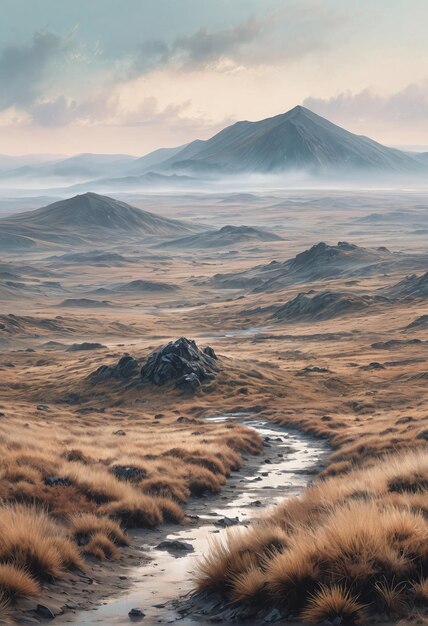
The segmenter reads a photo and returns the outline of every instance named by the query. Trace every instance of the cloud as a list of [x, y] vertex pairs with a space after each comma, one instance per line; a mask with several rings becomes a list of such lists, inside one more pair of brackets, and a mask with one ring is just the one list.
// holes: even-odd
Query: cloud
[[77, 123], [81, 125], [94, 124], [103, 121], [115, 114], [117, 103], [117, 99], [104, 92], [92, 97], [86, 98], [79, 102], [73, 99], [69, 99], [62, 95], [56, 98], [49, 100], [38, 101], [29, 108], [29, 112], [34, 122], [40, 126], [49, 127], [53, 127], [66, 126], [73, 123]]
[[214, 31], [204, 27], [189, 35], [177, 36], [171, 44], [159, 39], [144, 42], [132, 61], [130, 71], [131, 75], [137, 75], [168, 67], [173, 67], [182, 71], [212, 69], [220, 71], [229, 70], [234, 67], [249, 67], [295, 61], [309, 54], [331, 46], [333, 30], [336, 44], [339, 36], [338, 27], [346, 22], [344, 15], [335, 10], [329, 10], [318, 0], [306, 0], [290, 5], [285, 9], [257, 18], [253, 16], [238, 24], [227, 28]]
[[43, 92], [43, 86], [48, 74], [49, 67], [67, 47], [68, 43], [51, 33], [47, 32], [36, 32], [31, 44], [27, 46], [9, 46], [3, 49], [0, 55], [0, 108], [5, 109], [12, 106], [25, 108], [33, 103]]
[[411, 125], [428, 122], [428, 80], [420, 84], [412, 84], [397, 92], [386, 96], [379, 95], [373, 89], [369, 88], [355, 94], [349, 91], [343, 92], [333, 97], [326, 99], [311, 97], [304, 99], [303, 105], [323, 116], [342, 122], [354, 121], [359, 122], [379, 122], [383, 124], [393, 123], [399, 125]]

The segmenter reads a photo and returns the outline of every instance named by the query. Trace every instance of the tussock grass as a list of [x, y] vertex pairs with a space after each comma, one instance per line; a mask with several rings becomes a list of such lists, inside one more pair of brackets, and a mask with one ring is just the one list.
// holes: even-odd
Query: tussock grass
[[302, 619], [310, 623], [316, 624], [326, 621], [334, 623], [339, 619], [339, 623], [348, 624], [356, 624], [363, 623], [365, 619], [364, 606], [359, 602], [358, 598], [352, 595], [350, 591], [345, 589], [338, 585], [333, 585], [329, 587], [322, 585], [318, 591], [310, 596], [307, 606], [301, 615]]
[[27, 571], [12, 564], [4, 563], [0, 565], [0, 584], [1, 596], [12, 601], [19, 597], [27, 597], [36, 596], [40, 591], [40, 585], [31, 576]]
[[[428, 453], [419, 449], [396, 453], [353, 471], [351, 481], [347, 474], [329, 477], [315, 483], [300, 496], [283, 503], [249, 529], [229, 532], [226, 540], [214, 542], [210, 551], [199, 564], [196, 583], [199, 591], [219, 593], [228, 601], [243, 604], [253, 609], [274, 606], [294, 612], [310, 623], [339, 618], [345, 623], [359, 623], [375, 612], [394, 620], [408, 615], [414, 606], [426, 603], [428, 588], [426, 581], [428, 572], [428, 519], [422, 501], [427, 499], [423, 486], [428, 474]], [[408, 490], [391, 491], [391, 484], [412, 484]], [[422, 489], [414, 487], [418, 480]]]
[[[130, 545], [125, 528], [138, 527], [154, 527], [164, 522], [178, 524], [183, 523], [184, 517], [182, 506], [190, 496], [219, 491], [229, 472], [242, 463], [240, 452], [261, 449], [260, 438], [238, 425], [232, 429], [241, 443], [230, 448], [225, 442], [225, 433], [230, 434], [223, 424], [200, 424], [194, 434], [186, 424], [177, 424], [175, 414], [164, 422], [161, 429], [151, 416], [137, 416], [123, 424], [123, 419], [111, 418], [111, 425], [106, 428], [105, 417], [96, 414], [89, 419], [69, 416], [66, 429], [61, 419], [56, 422], [52, 416], [46, 421], [41, 413], [29, 424], [24, 417], [7, 424], [0, 420], [0, 594], [7, 604], [20, 597], [37, 595], [44, 582], [64, 577], [69, 570], [85, 570], [85, 556], [107, 561], [115, 559], [121, 546]], [[115, 431], [126, 429], [126, 436], [116, 436]]]
[[83, 553], [89, 556], [93, 556], [101, 560], [111, 560], [117, 557], [118, 553], [118, 548], [108, 536], [100, 531], [91, 536], [88, 543], [83, 548]]
[[111, 519], [104, 517], [100, 517], [94, 514], [76, 514], [69, 517], [69, 525], [72, 534], [80, 544], [87, 543], [90, 538], [95, 534], [102, 533], [117, 545], [129, 545], [129, 539], [118, 523]]

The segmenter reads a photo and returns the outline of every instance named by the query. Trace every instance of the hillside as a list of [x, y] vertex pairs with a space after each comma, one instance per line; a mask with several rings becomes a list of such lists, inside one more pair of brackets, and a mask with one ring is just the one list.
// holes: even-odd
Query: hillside
[[277, 241], [281, 241], [282, 238], [266, 230], [252, 227], [228, 225], [216, 230], [181, 238], [161, 244], [162, 247], [185, 249], [197, 249], [216, 248], [240, 245], [247, 243], [255, 243]]
[[168, 219], [134, 207], [128, 204], [109, 197], [89, 192], [72, 198], [54, 203], [36, 210], [22, 213], [0, 220], [0, 237], [9, 237], [10, 241], [9, 245], [13, 245], [13, 235], [17, 246], [23, 244], [22, 238], [29, 237], [40, 242], [61, 243], [67, 245], [104, 239], [107, 234], [113, 238], [154, 236], [159, 237], [175, 237], [192, 233], [199, 230], [195, 225], [181, 221]]

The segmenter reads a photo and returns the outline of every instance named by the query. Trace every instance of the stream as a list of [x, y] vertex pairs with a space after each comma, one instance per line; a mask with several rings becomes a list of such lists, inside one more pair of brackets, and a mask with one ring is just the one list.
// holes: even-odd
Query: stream
[[[221, 537], [226, 531], [221, 520], [238, 518], [241, 525], [247, 525], [265, 509], [285, 499], [299, 494], [319, 470], [329, 450], [325, 441], [315, 439], [291, 428], [277, 425], [241, 413], [237, 414], [225, 414], [206, 419], [213, 421], [234, 420], [256, 430], [264, 438], [265, 446], [260, 456], [245, 455], [245, 462], [240, 471], [233, 472], [219, 495], [191, 500], [185, 508], [191, 523], [185, 527], [169, 526], [152, 531], [138, 531], [130, 534], [132, 542], [147, 553], [151, 560], [138, 567], [129, 568], [128, 575], [131, 585], [117, 597], [113, 597], [92, 610], [65, 614], [55, 619], [55, 624], [122, 626], [135, 622], [145, 624], [167, 624], [179, 621], [183, 626], [212, 623], [207, 620], [183, 615], [172, 601], [192, 591], [196, 562], [209, 551], [211, 537]], [[193, 545], [193, 551], [173, 552], [157, 549], [158, 544], [166, 539], [184, 542]], [[133, 608], [139, 608], [146, 616], [142, 619], [131, 619], [127, 613]]]

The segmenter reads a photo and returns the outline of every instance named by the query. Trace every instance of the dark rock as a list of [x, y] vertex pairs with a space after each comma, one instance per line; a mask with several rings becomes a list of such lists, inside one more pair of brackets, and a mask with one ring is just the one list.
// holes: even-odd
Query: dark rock
[[117, 436], [126, 436], [126, 432], [123, 430], [118, 430], [111, 433]]
[[171, 342], [158, 351], [151, 354], [141, 370], [141, 375], [143, 382], [159, 385], [163, 385], [169, 382], [175, 382], [176, 386], [189, 391], [195, 391], [202, 383], [213, 379], [218, 371], [215, 354], [211, 347], [209, 350], [210, 354], [200, 350], [194, 341], [183, 337], [174, 342]]
[[225, 517], [215, 522], [215, 525], [224, 527], [224, 528], [240, 524], [240, 521], [238, 517], [233, 518]]
[[163, 540], [160, 544], [156, 546], [156, 549], [161, 550], [165, 550], [173, 552], [179, 551], [180, 552], [184, 551], [189, 552], [195, 551], [191, 543], [185, 542], [177, 540]]
[[200, 379], [198, 377], [195, 373], [191, 373], [183, 376], [179, 378], [176, 382], [177, 387], [187, 391], [196, 391], [201, 385]]
[[367, 365], [368, 366], [363, 366], [362, 369], [369, 370], [369, 371], [374, 370], [384, 370], [385, 368], [385, 366], [378, 362], [372, 362]]
[[90, 342], [84, 342], [82, 343], [76, 343], [69, 346], [66, 350], [67, 352], [80, 351], [84, 351], [95, 350], [107, 347], [100, 343]]
[[306, 367], [299, 371], [298, 374], [302, 375], [308, 373], [326, 373], [330, 371], [326, 368], [317, 366], [306, 366]]
[[96, 384], [111, 379], [128, 380], [135, 376], [137, 376], [139, 368], [138, 362], [130, 355], [125, 355], [119, 360], [117, 364], [113, 366], [105, 365], [100, 366], [97, 370], [90, 375], [90, 379]]
[[214, 359], [217, 360], [217, 357], [214, 350], [211, 346], [206, 346], [203, 351], [204, 353], [205, 354]]
[[44, 478], [44, 484], [48, 486], [69, 486], [72, 484], [70, 480], [68, 478], [52, 476], [48, 476]]
[[40, 404], [35, 408], [39, 411], [45, 411], [49, 410], [49, 409], [48, 405], [42, 404]]
[[144, 478], [148, 475], [145, 470], [141, 468], [130, 466], [125, 466], [117, 465], [113, 467], [112, 466], [111, 471], [117, 479], [122, 480], [136, 482]]
[[137, 608], [133, 608], [128, 612], [128, 616], [132, 619], [142, 619], [146, 616], [145, 615], [141, 609]]
[[44, 605], [40, 604], [38, 604], [36, 608], [36, 613], [45, 619], [54, 619], [55, 617], [55, 613], [48, 607]]
[[418, 439], [422, 439], [423, 440], [428, 441], [428, 429], [425, 429], [418, 434], [416, 438]]

